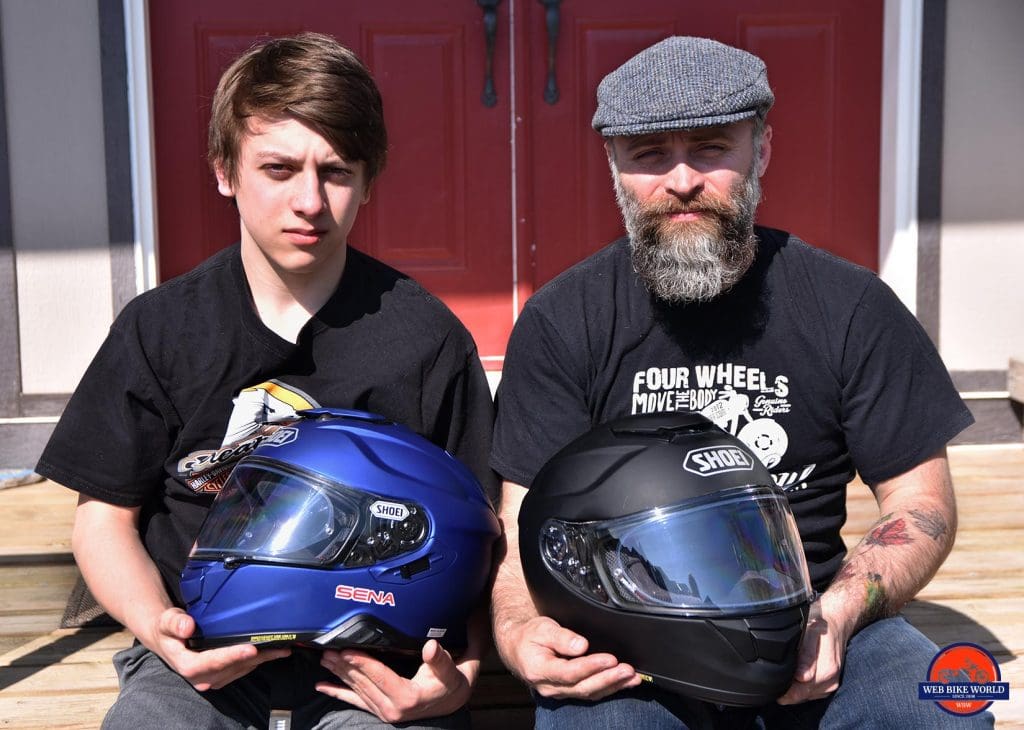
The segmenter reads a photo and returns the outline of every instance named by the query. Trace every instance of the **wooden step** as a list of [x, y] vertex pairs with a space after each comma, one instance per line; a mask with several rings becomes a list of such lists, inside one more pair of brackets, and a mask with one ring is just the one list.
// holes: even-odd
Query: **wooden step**
[[0, 514], [4, 515], [4, 529], [0, 531], [0, 564], [29, 560], [60, 562], [69, 562], [71, 558], [70, 539], [73, 514], [77, 499], [77, 494], [50, 481], [0, 490]]
[[[5, 530], [0, 532], [0, 727], [5, 730], [74, 729], [96, 728], [116, 694], [117, 685], [110, 659], [115, 652], [132, 644], [127, 631], [101, 628], [59, 629], [64, 606], [77, 574], [70, 557], [70, 526], [77, 495], [49, 482], [44, 483], [0, 490], [0, 513], [5, 515]], [[1011, 684], [1011, 701], [993, 705], [998, 730], [1024, 730], [1024, 559], [1024, 446], [1011, 445], [995, 447], [952, 447], [950, 457], [958, 499], [960, 525], [954, 550], [933, 580], [907, 608], [904, 615], [940, 646], [966, 641], [984, 646], [998, 658], [1003, 680]], [[476, 730], [525, 730], [533, 726], [533, 710], [528, 691], [491, 656], [486, 662], [470, 705]], [[870, 490], [860, 482], [850, 485], [848, 500], [849, 520], [842, 533], [848, 545], [854, 545], [877, 519], [877, 508]]]

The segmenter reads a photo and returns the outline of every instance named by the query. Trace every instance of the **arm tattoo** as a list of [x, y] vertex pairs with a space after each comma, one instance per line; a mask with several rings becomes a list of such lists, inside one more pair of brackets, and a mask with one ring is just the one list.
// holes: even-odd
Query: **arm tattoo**
[[840, 584], [852, 580], [857, 573], [849, 561], [843, 563], [839, 570], [832, 580], [832, 585]]
[[[867, 624], [891, 614], [891, 608], [887, 592], [881, 574], [872, 571], [868, 571], [863, 574], [865, 591], [864, 603], [863, 622]], [[859, 572], [847, 561], [840, 569], [832, 581], [833, 586], [843, 583], [851, 583], [857, 579]]]
[[865, 615], [867, 619], [868, 623], [872, 622], [889, 614], [888, 597], [883, 583], [881, 574], [871, 572], [867, 573], [866, 597], [865, 601], [866, 609]]
[[870, 546], [879, 546], [883, 547], [887, 546], [908, 544], [913, 542], [913, 538], [908, 535], [906, 531], [906, 523], [904, 519], [900, 518], [889, 522], [884, 522], [873, 529], [865, 538], [865, 543]]
[[[851, 559], [875, 549], [910, 544], [916, 540], [908, 532], [908, 524], [904, 518], [894, 518], [891, 512], [881, 517], [875, 525], [865, 536], [855, 555]], [[881, 574], [867, 569], [863, 574], [865, 582], [864, 621], [868, 623], [892, 614], [893, 609]], [[915, 526], [937, 542], [948, 530], [946, 523], [938, 511], [911, 510], [909, 514]], [[832, 580], [832, 586], [856, 581], [860, 574], [850, 560], [844, 562]]]
[[948, 527], [939, 510], [911, 510], [910, 513], [914, 523], [920, 530], [937, 542], [948, 533]]

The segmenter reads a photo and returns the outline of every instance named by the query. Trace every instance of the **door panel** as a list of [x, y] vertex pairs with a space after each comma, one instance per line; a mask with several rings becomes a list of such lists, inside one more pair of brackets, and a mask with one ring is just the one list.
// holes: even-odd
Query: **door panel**
[[[150, 0], [161, 279], [174, 277], [238, 238], [238, 218], [230, 202], [219, 195], [204, 157], [210, 102], [218, 77], [231, 60], [259, 38], [311, 30], [328, 33], [354, 50], [372, 71], [383, 96], [389, 135], [389, 159], [350, 235], [350, 243], [411, 275], [440, 296], [471, 329], [485, 362], [499, 363], [515, 316], [510, 297], [512, 269], [511, 157], [508, 150], [510, 96], [507, 86], [492, 108], [481, 104], [485, 59], [483, 16], [476, 3], [459, 0], [349, 2], [332, 6], [308, 0], [287, 3], [246, 0]], [[498, 34], [494, 73], [508, 77], [507, 35]]]
[[[806, 17], [784, 23], [764, 18], [741, 24], [740, 33], [744, 46], [765, 60], [777, 100], [768, 116], [774, 130], [772, 159], [763, 181], [765, 200], [759, 212], [759, 219], [793, 231], [808, 241], [837, 252], [845, 247], [843, 236], [834, 233], [837, 188], [842, 184], [835, 184], [836, 131], [831, 122], [836, 116], [835, 56], [837, 41], [834, 20], [827, 17]], [[846, 252], [867, 265], [876, 265], [875, 261], [854, 250]]]
[[[772, 158], [757, 219], [877, 270], [882, 29], [882, 0], [776, 0], [769, 11], [753, 0], [724, 0], [711, 4], [687, 0], [631, 0], [627, 10], [613, 0], [561, 0], [554, 16], [537, 0], [499, 0], [493, 60], [496, 105], [481, 103], [487, 51], [482, 10], [476, 0], [353, 0], [333, 4], [304, 0], [284, 4], [269, 0], [149, 0], [150, 15], [161, 278], [182, 273], [238, 237], [237, 216], [230, 202], [219, 196], [205, 160], [205, 131], [213, 88], [224, 66], [257, 38], [313, 30], [328, 33], [355, 50], [372, 70], [383, 95], [390, 140], [389, 161], [351, 235], [351, 243], [413, 276], [445, 301], [470, 328], [488, 368], [499, 368], [514, 317], [530, 294], [561, 271], [622, 234], [601, 139], [590, 127], [597, 84], [604, 75], [643, 48], [671, 34], [706, 36], [743, 47], [765, 58], [777, 101], [768, 118], [774, 129]], [[558, 101], [546, 101], [552, 36]]]
[[[750, 50], [765, 60], [777, 102], [768, 116], [774, 132], [772, 160], [763, 181], [764, 199], [757, 216], [760, 223], [787, 229], [813, 243], [875, 270], [878, 262], [878, 170], [882, 40], [882, 3], [851, 0], [777, 0], [769, 13], [761, 10], [764, 4], [740, 0], [723, 0], [713, 5], [686, 0], [632, 0], [626, 21], [619, 2], [561, 2], [557, 73], [563, 95], [553, 107], [539, 98], [548, 72], [544, 45], [534, 42], [525, 49], [529, 70], [522, 96], [531, 115], [528, 148], [520, 167], [530, 172], [519, 180], [519, 197], [525, 200], [531, 226], [521, 232], [521, 296], [526, 296], [568, 266], [622, 234], [623, 229], [613, 197], [607, 163], [599, 136], [590, 127], [599, 79], [641, 49], [672, 34], [709, 37]], [[543, 8], [525, 4], [531, 40], [543, 39], [546, 26]]]
[[[621, 218], [614, 199], [608, 165], [601, 138], [591, 127], [596, 89], [601, 79], [625, 60], [652, 43], [672, 34], [674, 24], [670, 20], [611, 22], [605, 17], [572, 13], [576, 5], [563, 3], [562, 30], [559, 38], [557, 76], [561, 93], [559, 101], [552, 105], [540, 98], [547, 74], [542, 54], [538, 48], [530, 48], [531, 78], [530, 91], [522, 94], [530, 98], [531, 126], [528, 167], [533, 173], [520, 180], [524, 196], [530, 198], [533, 228], [530, 235], [534, 253], [531, 270], [527, 274], [535, 289], [574, 263], [623, 234]], [[535, 27], [533, 37], [543, 37], [543, 29]]]

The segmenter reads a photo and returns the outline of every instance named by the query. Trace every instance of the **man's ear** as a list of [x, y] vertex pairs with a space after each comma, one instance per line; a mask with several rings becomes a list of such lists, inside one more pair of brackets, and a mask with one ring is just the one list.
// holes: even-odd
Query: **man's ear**
[[613, 144], [613, 140], [610, 138], [605, 138], [603, 145], [609, 164], [614, 164], [615, 160], [615, 150]]
[[230, 178], [226, 172], [224, 162], [219, 160], [214, 166], [214, 170], [217, 181], [218, 192], [225, 197], [235, 197], [234, 186]]
[[760, 155], [758, 161], [758, 177], [763, 176], [767, 169], [771, 156], [771, 151], [772, 127], [766, 124], [763, 132], [760, 149]]

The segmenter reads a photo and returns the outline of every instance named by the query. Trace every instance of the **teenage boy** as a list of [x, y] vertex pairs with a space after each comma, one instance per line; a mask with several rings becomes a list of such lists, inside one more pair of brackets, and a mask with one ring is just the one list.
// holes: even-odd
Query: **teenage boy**
[[486, 621], [479, 623], [467, 653], [454, 659], [434, 641], [426, 642], [420, 662], [404, 669], [356, 651], [317, 653], [241, 645], [196, 652], [185, 644], [196, 627], [181, 605], [179, 574], [209, 506], [233, 463], [264, 439], [265, 425], [318, 405], [378, 412], [419, 432], [466, 463], [489, 490], [494, 484], [487, 462], [492, 414], [489, 390], [471, 336], [446, 307], [410, 279], [348, 245], [348, 235], [385, 161], [387, 141], [379, 89], [354, 53], [322, 34], [271, 40], [244, 53], [223, 73], [214, 97], [209, 132], [209, 156], [220, 194], [233, 200], [240, 218], [240, 243], [218, 253], [192, 271], [134, 299], [119, 316], [71, 400], [38, 465], [38, 472], [81, 493], [73, 530], [73, 552], [87, 584], [104, 609], [136, 635], [136, 645], [114, 657], [122, 689], [103, 727], [136, 729], [142, 719], [154, 727], [266, 728], [272, 709], [292, 710], [292, 728], [359, 726], [418, 721], [425, 727], [461, 727], [486, 637]]

